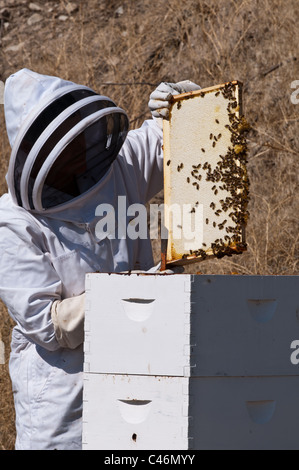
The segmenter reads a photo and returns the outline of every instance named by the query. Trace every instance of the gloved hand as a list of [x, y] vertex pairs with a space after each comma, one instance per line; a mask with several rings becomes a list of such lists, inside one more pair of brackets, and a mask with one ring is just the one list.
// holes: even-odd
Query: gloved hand
[[74, 349], [84, 342], [84, 329], [85, 307], [85, 292], [83, 294], [62, 300], [63, 301], [54, 301], [51, 308], [51, 318], [54, 325], [55, 336], [60, 346], [64, 348]]
[[[171, 105], [171, 100], [174, 95], [197, 90], [202, 88], [189, 80], [185, 80], [185, 81], [174, 83], [163, 82], [151, 93], [148, 105], [154, 119], [169, 118], [169, 109]], [[161, 121], [156, 122], [161, 126]]]
[[149, 272], [156, 272], [162, 274], [180, 274], [184, 272], [184, 266], [173, 266], [172, 269], [167, 269], [163, 271], [161, 271], [161, 260], [157, 265], [148, 271]]
[[120, 274], [176, 274], [183, 273], [184, 271], [184, 267], [182, 266], [175, 266], [171, 269], [169, 269], [162, 271], [160, 270], [161, 266], [161, 260], [157, 265], [153, 267], [146, 271], [140, 270], [125, 271]]

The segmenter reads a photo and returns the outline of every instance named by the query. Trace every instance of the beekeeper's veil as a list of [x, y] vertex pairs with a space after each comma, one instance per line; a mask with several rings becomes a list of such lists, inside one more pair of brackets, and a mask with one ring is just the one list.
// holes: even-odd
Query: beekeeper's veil
[[89, 88], [55, 77], [41, 75], [27, 69], [23, 69], [6, 80], [4, 98], [6, 126], [12, 151], [7, 178], [8, 186], [14, 202], [28, 210], [40, 211], [66, 204], [85, 193], [95, 186], [107, 171], [117, 155], [126, 137], [128, 129], [128, 116], [107, 97], [99, 95]]

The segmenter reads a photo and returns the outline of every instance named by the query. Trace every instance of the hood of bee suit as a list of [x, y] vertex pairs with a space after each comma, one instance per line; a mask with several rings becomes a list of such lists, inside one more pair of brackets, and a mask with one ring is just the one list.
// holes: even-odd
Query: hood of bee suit
[[12, 149], [8, 172], [6, 176], [8, 187], [14, 203], [28, 210], [39, 213], [59, 207], [68, 208], [84, 194], [93, 189], [108, 171], [124, 142], [128, 131], [129, 121], [125, 111], [120, 108], [109, 98], [98, 94], [90, 88], [52, 76], [42, 75], [27, 69], [22, 69], [8, 78], [5, 84], [4, 97], [4, 108], [7, 132]]

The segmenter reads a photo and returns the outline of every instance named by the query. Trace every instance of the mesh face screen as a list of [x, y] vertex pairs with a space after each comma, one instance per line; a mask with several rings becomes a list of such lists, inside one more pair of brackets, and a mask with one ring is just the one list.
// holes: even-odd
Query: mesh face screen
[[28, 196], [30, 208], [35, 209], [32, 201], [32, 193], [34, 184], [37, 176], [43, 164], [50, 153], [59, 141], [76, 125], [83, 119], [93, 113], [109, 107], [113, 107], [115, 106], [112, 102], [105, 100], [98, 100], [88, 104], [76, 111], [63, 121], [55, 130], [45, 142], [41, 148], [38, 154], [34, 156], [35, 160], [30, 173], [28, 184]]
[[128, 126], [128, 121], [126, 115], [119, 113], [113, 113], [100, 118], [73, 139], [58, 156], [48, 174], [45, 181], [42, 191], [42, 205], [44, 209], [51, 208], [66, 202], [84, 193], [96, 185], [108, 170], [111, 164], [116, 157], [126, 137]]
[[22, 205], [20, 194], [20, 180], [23, 168], [29, 153], [37, 139], [46, 128], [60, 113], [73, 104], [81, 100], [90, 96], [96, 95], [96, 93], [91, 90], [85, 89], [79, 89], [65, 94], [47, 106], [38, 116], [26, 133], [21, 143], [16, 156], [14, 170], [14, 186], [16, 193], [17, 200], [19, 205]]

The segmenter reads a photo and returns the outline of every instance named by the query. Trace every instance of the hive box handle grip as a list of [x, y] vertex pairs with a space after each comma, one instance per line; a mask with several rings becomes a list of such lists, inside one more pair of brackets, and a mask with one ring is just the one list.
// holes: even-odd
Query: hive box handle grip
[[153, 314], [154, 308], [155, 299], [135, 298], [128, 298], [126, 299], [122, 299], [121, 302], [125, 313], [130, 320], [137, 321], [142, 322], [140, 321], [145, 321]]

